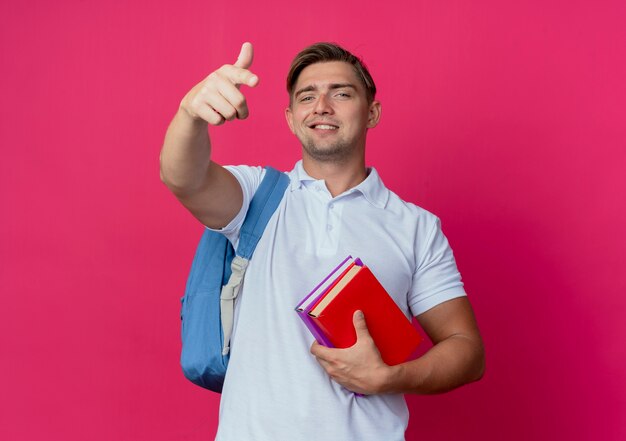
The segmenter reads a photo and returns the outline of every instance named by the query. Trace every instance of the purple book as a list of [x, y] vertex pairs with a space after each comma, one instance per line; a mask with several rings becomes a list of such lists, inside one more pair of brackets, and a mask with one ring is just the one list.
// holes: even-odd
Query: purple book
[[[297, 305], [295, 309], [297, 313], [307, 327], [318, 343], [329, 348], [333, 348], [334, 346], [322, 331], [318, 327], [309, 314], [311, 310], [326, 293], [334, 286], [335, 282], [342, 278], [345, 273], [354, 265], [363, 266], [363, 262], [359, 258], [353, 259], [352, 256], [348, 256], [333, 270]], [[363, 394], [355, 393], [356, 397], [363, 397]]]
[[362, 266], [363, 264], [360, 259], [353, 259], [352, 256], [348, 256], [334, 269], [307, 295], [303, 299], [296, 307], [295, 309], [298, 314], [311, 333], [319, 343], [327, 347], [334, 347], [327, 337], [318, 327], [309, 315], [310, 311], [335, 283], [338, 280], [354, 265]]

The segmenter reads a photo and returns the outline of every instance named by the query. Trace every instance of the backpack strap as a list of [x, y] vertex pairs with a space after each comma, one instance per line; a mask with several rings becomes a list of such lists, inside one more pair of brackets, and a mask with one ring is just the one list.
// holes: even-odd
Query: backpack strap
[[236, 254], [231, 263], [232, 272], [227, 284], [222, 287], [220, 299], [220, 311], [223, 334], [223, 355], [228, 355], [230, 348], [230, 340], [233, 328], [234, 304], [239, 292], [243, 278], [249, 262], [269, 220], [277, 208], [289, 183], [289, 176], [270, 167], [266, 167], [266, 173], [258, 189], [253, 197], [240, 232], [240, 236]]

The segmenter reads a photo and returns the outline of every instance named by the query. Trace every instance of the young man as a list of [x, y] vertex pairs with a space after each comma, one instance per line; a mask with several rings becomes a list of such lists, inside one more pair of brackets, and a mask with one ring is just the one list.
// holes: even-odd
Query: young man
[[[402, 200], [384, 186], [375, 169], [365, 167], [366, 132], [376, 126], [382, 113], [374, 82], [360, 60], [339, 46], [322, 43], [304, 49], [293, 61], [287, 81], [289, 105], [285, 112], [288, 125], [302, 145], [302, 159], [289, 174], [291, 183], [257, 247], [238, 298], [230, 361], [221, 400], [218, 440], [402, 440], [409, 417], [403, 393], [429, 394], [444, 392], [480, 378], [485, 367], [482, 342], [450, 248], [435, 215]], [[250, 70], [253, 58], [252, 45], [245, 43], [235, 64], [221, 67], [187, 93], [167, 132], [161, 156], [161, 178], [187, 209], [207, 227], [220, 230], [237, 246], [239, 230], [252, 197], [265, 172], [259, 167], [238, 166], [224, 168], [210, 160], [211, 146], [206, 127], [248, 117], [248, 108], [240, 86], [256, 87], [258, 79]], [[350, 254], [363, 259], [407, 316], [414, 315], [435, 345], [423, 357], [395, 366], [385, 365], [367, 330], [367, 318], [358, 312], [353, 316], [358, 342], [349, 349], [328, 349], [317, 344], [292, 309], [342, 258]]]

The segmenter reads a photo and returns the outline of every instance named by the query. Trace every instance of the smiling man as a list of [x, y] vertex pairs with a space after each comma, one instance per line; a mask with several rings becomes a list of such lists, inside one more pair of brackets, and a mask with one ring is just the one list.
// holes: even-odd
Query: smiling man
[[[450, 248], [436, 216], [400, 198], [385, 187], [376, 170], [365, 165], [367, 131], [376, 127], [382, 114], [374, 82], [361, 60], [335, 44], [319, 43], [304, 49], [293, 61], [287, 79], [289, 105], [285, 112], [288, 126], [302, 145], [302, 159], [289, 174], [291, 183], [267, 227], [248, 268], [236, 310], [230, 362], [221, 400], [217, 440], [402, 440], [409, 419], [403, 393], [428, 394], [444, 392], [481, 378], [485, 366], [482, 342]], [[264, 175], [262, 167], [238, 166], [222, 167], [212, 161], [207, 125], [215, 126], [248, 116], [247, 102], [240, 86], [256, 87], [259, 79], [252, 72], [253, 47], [245, 42], [235, 65], [224, 65], [188, 92], [167, 132], [161, 155], [161, 178], [187, 209], [203, 224], [224, 234], [236, 246], [248, 206]], [[347, 255], [359, 256], [369, 266], [407, 317], [415, 316], [434, 344], [423, 357], [395, 366], [385, 365], [367, 330], [367, 318], [356, 312], [354, 319], [358, 342], [349, 349], [329, 349], [316, 344], [293, 310], [295, 304]]]
[[366, 129], [375, 127], [380, 116], [380, 103], [374, 100], [374, 94], [367, 92], [366, 87], [361, 84], [351, 64], [340, 61], [328, 61], [328, 62], [312, 64], [301, 70], [291, 72], [288, 78], [288, 91], [290, 95], [290, 105], [286, 110], [287, 120], [290, 128], [302, 144], [305, 154], [316, 162], [335, 162], [347, 160], [351, 156], [365, 151]]

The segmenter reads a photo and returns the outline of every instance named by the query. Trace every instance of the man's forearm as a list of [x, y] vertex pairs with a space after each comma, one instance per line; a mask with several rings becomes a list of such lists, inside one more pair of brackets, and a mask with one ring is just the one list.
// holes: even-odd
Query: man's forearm
[[167, 131], [160, 157], [161, 179], [174, 193], [184, 193], [199, 188], [205, 180], [210, 161], [211, 148], [206, 121], [192, 118], [184, 109], [180, 108], [171, 123]]
[[332, 379], [353, 392], [365, 394], [398, 393], [431, 394], [446, 392], [467, 383], [480, 379], [484, 370], [484, 351], [481, 337], [475, 324], [469, 304], [465, 298], [459, 298], [442, 304], [419, 316], [421, 323], [433, 341], [437, 342], [427, 353], [418, 359], [393, 366], [385, 364], [367, 328], [366, 320], [360, 311], [355, 313], [353, 319], [357, 341], [351, 348], [340, 349], [324, 347], [315, 342], [311, 348], [311, 352]]
[[484, 371], [484, 350], [480, 338], [474, 338], [462, 335], [453, 335], [434, 346], [423, 356], [415, 360], [391, 367], [389, 369], [380, 392], [385, 393], [399, 393], [432, 394], [447, 392], [460, 386], [480, 379]]

